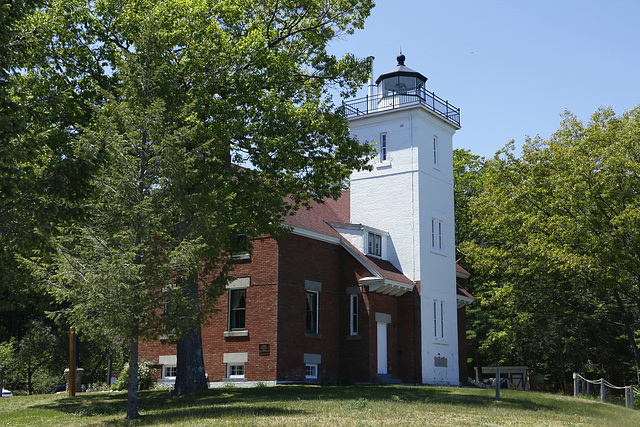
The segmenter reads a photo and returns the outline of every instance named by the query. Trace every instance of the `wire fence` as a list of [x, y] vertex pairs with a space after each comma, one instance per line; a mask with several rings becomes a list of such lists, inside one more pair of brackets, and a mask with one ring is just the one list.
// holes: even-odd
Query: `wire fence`
[[582, 390], [582, 395], [590, 396], [591, 394], [590, 386], [594, 385], [594, 391], [599, 388], [601, 402], [605, 402], [607, 392], [607, 388], [614, 390], [624, 390], [625, 396], [625, 406], [630, 409], [634, 409], [634, 399], [636, 395], [640, 395], [640, 390], [636, 390], [633, 385], [625, 386], [615, 386], [603, 378], [596, 380], [590, 380], [582, 376], [578, 373], [573, 373], [574, 387], [574, 397], [579, 399], [581, 388]]

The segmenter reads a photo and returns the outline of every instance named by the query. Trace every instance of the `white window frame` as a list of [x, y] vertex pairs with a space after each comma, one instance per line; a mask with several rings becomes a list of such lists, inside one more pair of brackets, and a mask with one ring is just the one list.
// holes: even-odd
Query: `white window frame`
[[163, 367], [163, 371], [162, 378], [169, 379], [174, 379], [176, 378], [177, 370], [177, 366], [173, 365], [164, 365]]
[[433, 303], [433, 326], [434, 338], [436, 339], [438, 338], [437, 317], [437, 300], [434, 300]]
[[358, 294], [351, 294], [350, 297], [350, 336], [357, 336], [359, 333], [358, 322], [359, 318], [358, 307]]
[[318, 364], [314, 364], [309, 363], [305, 364], [305, 379], [318, 379]]
[[379, 160], [380, 162], [384, 162], [388, 160], [387, 141], [387, 132], [383, 132], [379, 134], [380, 147], [379, 145]]
[[[228, 312], [228, 331], [246, 331], [247, 311], [247, 288], [233, 288], [229, 289], [228, 298], [228, 305], [229, 303]], [[232, 294], [238, 292], [244, 292], [244, 298], [245, 302], [244, 304], [244, 308], [232, 309]], [[244, 328], [232, 327], [232, 321], [233, 315], [235, 311], [244, 310]]]
[[431, 224], [431, 248], [435, 251], [442, 252], [444, 243], [443, 236], [444, 229], [443, 225], [443, 221], [437, 218], [432, 217]]
[[439, 145], [438, 136], [434, 134], [433, 139], [433, 163], [434, 167], [438, 166], [439, 158]]
[[245, 378], [245, 364], [243, 363], [228, 363], [227, 366], [227, 378], [234, 379]]
[[382, 257], [382, 236], [379, 234], [371, 232], [368, 232], [367, 237], [368, 244], [367, 251], [367, 255], [373, 255], [378, 257]]
[[444, 311], [445, 303], [444, 301], [440, 301], [440, 338], [444, 340], [445, 336], [444, 335], [444, 329], [445, 331], [444, 324]]
[[[305, 323], [305, 330], [307, 333], [318, 334], [319, 332], [319, 292], [317, 291], [307, 289], [305, 297], [306, 310]], [[309, 295], [315, 295], [315, 307], [312, 307], [311, 313], [315, 316], [314, 323], [315, 321], [314, 327], [310, 329], [308, 328], [309, 302]]]
[[434, 339], [445, 341], [445, 320], [444, 316], [445, 310], [445, 301], [437, 300], [433, 300], [433, 325]]

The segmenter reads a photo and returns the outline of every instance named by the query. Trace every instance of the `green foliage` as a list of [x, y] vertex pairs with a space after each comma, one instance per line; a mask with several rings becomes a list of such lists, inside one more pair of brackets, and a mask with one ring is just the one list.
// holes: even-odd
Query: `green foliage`
[[[152, 362], [142, 362], [139, 364], [138, 379], [138, 390], [147, 390], [152, 389], [156, 381], [155, 372]], [[112, 389], [121, 391], [128, 389], [130, 376], [129, 363], [125, 364], [125, 365], [116, 381], [112, 386]]]
[[640, 106], [617, 117], [610, 109], [599, 109], [585, 126], [569, 113], [565, 113], [561, 128], [547, 142], [537, 138], [527, 140], [519, 157], [512, 142], [483, 165], [483, 192], [470, 202], [472, 237], [460, 247], [480, 280], [472, 291], [480, 304], [470, 310], [473, 330], [482, 352], [494, 363], [525, 364], [552, 375], [558, 387], [570, 380], [570, 371], [603, 371], [624, 381], [631, 379], [640, 359], [634, 331], [640, 330], [640, 313], [637, 296], [640, 290], [640, 200], [637, 196], [640, 189]]
[[[366, 168], [371, 148], [350, 135], [343, 110], [334, 105], [328, 89], [331, 85], [350, 95], [367, 79], [372, 61], [347, 55], [339, 59], [327, 52], [327, 45], [336, 37], [362, 27], [374, 3], [367, 0], [287, 2], [231, 0], [162, 2], [136, 1], [53, 0], [16, 23], [17, 29], [34, 37], [24, 50], [31, 60], [11, 76], [12, 92], [34, 119], [23, 134], [9, 141], [20, 149], [24, 138], [33, 152], [10, 177], [21, 185], [13, 190], [11, 223], [21, 223], [19, 216], [34, 209], [13, 209], [24, 194], [38, 194], [35, 212], [46, 212], [26, 219], [39, 234], [17, 256], [58, 302], [56, 315], [65, 318], [83, 335], [94, 338], [108, 335], [131, 346], [133, 370], [137, 341], [163, 334], [178, 339], [198, 327], [223, 289], [233, 264], [227, 256], [241, 233], [252, 239], [265, 234], [284, 234], [283, 219], [313, 199], [339, 196], [351, 171]], [[253, 167], [231, 167], [230, 162]], [[137, 409], [127, 415], [137, 418]]]
[[0, 366], [7, 366], [13, 363], [15, 358], [15, 340], [11, 340], [9, 341], [0, 343]]
[[[26, 373], [27, 389], [29, 394], [48, 391], [54, 385], [60, 381], [60, 371], [57, 376], [42, 372], [40, 371], [47, 366], [57, 366], [54, 360], [57, 355], [58, 340], [53, 331], [53, 328], [39, 321], [33, 321], [30, 326], [28, 332], [18, 344], [17, 358], [18, 364]], [[34, 384], [34, 378], [36, 383], [37, 387]]]
[[456, 246], [463, 241], [474, 241], [477, 235], [471, 224], [471, 217], [469, 211], [470, 203], [482, 193], [484, 158], [473, 154], [469, 150], [459, 149], [454, 149], [453, 154], [454, 176], [454, 191], [456, 238]]

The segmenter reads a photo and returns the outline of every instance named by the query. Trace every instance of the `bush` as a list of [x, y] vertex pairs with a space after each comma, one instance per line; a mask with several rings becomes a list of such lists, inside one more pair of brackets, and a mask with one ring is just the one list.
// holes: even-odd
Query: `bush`
[[[139, 362], [138, 383], [138, 390], [150, 390], [154, 385], [156, 380], [155, 371], [152, 367], [154, 363], [148, 362]], [[127, 390], [129, 385], [129, 365], [127, 362], [116, 381], [112, 387], [115, 390]]]
[[58, 385], [65, 384], [64, 374], [52, 374], [47, 371], [41, 370], [35, 372], [32, 377], [32, 381], [33, 393], [38, 394], [44, 394], [50, 391], [54, 387]]

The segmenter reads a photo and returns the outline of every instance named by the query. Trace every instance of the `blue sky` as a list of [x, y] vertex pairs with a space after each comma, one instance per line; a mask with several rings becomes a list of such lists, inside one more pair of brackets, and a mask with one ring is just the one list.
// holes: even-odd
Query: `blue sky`
[[[336, 54], [350, 52], [359, 57], [375, 56], [373, 78], [394, 67], [401, 46], [406, 58], [406, 65], [428, 77], [427, 89], [461, 109], [462, 128], [454, 137], [454, 147], [468, 149], [475, 154], [490, 157], [513, 138], [520, 147], [527, 135], [532, 137], [538, 134], [546, 140], [559, 128], [562, 113], [566, 108], [585, 123], [599, 106], [611, 107], [619, 114], [640, 105], [640, 0], [555, 0], [522, 1], [518, 0], [379, 0], [362, 30], [333, 42], [329, 50]], [[358, 96], [367, 95], [364, 87]]]

